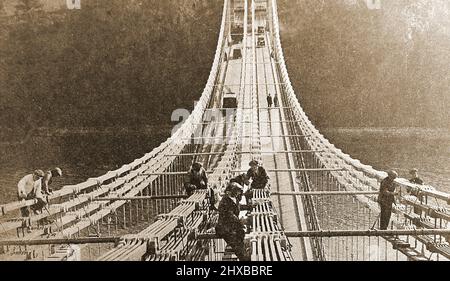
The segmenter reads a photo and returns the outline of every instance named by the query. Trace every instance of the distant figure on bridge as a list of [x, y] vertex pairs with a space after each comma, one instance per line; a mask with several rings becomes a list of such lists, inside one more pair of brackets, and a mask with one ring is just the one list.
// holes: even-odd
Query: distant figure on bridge
[[[23, 177], [18, 183], [18, 200], [23, 200], [38, 199], [38, 203], [34, 205], [42, 205], [42, 202], [36, 197], [40, 197], [43, 201], [42, 197], [41, 188], [41, 179], [44, 175], [44, 172], [41, 170], [34, 170], [33, 174], [29, 174]], [[30, 216], [29, 209], [26, 205], [25, 207], [20, 208], [20, 210], [22, 217], [26, 217]], [[27, 228], [30, 233], [31, 230], [31, 225], [27, 224]], [[46, 204], [44, 200], [44, 206]]]
[[48, 187], [53, 182], [53, 179], [56, 177], [61, 177], [62, 175], [62, 170], [59, 168], [57, 167], [53, 169], [48, 171], [47, 171], [42, 179], [42, 188], [43, 192], [47, 195], [49, 195], [54, 191]]
[[252, 179], [252, 181], [249, 189], [245, 194], [246, 199], [248, 204], [249, 204], [252, 197], [252, 189], [265, 189], [267, 186], [269, 178], [264, 168], [260, 165], [258, 161], [254, 160], [253, 160], [249, 162], [250, 169], [247, 172], [247, 179]]
[[[410, 170], [410, 173], [411, 177], [409, 181], [412, 183], [419, 185], [423, 185], [423, 181], [418, 175], [418, 169], [414, 168]], [[408, 188], [408, 190], [407, 191], [412, 195], [416, 196], [418, 200], [422, 203], [423, 199], [423, 195], [421, 193], [419, 189], [412, 188]], [[414, 206], [414, 213], [421, 215], [421, 209], [418, 207]]]
[[279, 104], [278, 95], [275, 94], [274, 97], [274, 105], [275, 107], [279, 107]]
[[244, 241], [245, 234], [244, 223], [239, 218], [240, 208], [239, 203], [237, 198], [242, 191], [241, 186], [236, 183], [229, 183], [225, 190], [225, 195], [219, 203], [219, 217], [217, 225], [215, 229], [218, 236], [224, 239], [226, 243], [230, 246], [240, 261], [249, 261], [250, 259], [245, 248]]
[[267, 96], [267, 101], [269, 109], [271, 106], [272, 108], [272, 95], [271, 97], [270, 92]]
[[395, 195], [398, 195], [395, 191], [395, 185], [394, 181], [398, 175], [396, 171], [390, 170], [387, 177], [381, 181], [379, 193], [378, 198], [378, 202], [380, 206], [381, 211], [380, 216], [380, 229], [385, 230], [388, 228], [392, 211], [392, 204], [395, 204]]
[[186, 192], [188, 196], [191, 196], [196, 189], [207, 189], [208, 180], [207, 177], [205, 169], [203, 168], [201, 163], [197, 162], [193, 163], [189, 171], [188, 172], [186, 180], [184, 185], [185, 185]]

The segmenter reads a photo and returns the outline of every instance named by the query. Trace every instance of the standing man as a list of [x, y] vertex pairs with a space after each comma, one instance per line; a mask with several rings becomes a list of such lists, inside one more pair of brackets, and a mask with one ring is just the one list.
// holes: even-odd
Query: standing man
[[195, 189], [207, 189], [208, 180], [207, 177], [205, 169], [203, 168], [201, 163], [197, 162], [194, 162], [191, 167], [187, 175], [187, 178], [185, 182], [185, 186], [186, 192], [188, 196], [192, 195]]
[[252, 197], [252, 189], [265, 189], [267, 186], [269, 178], [265, 169], [261, 166], [257, 160], [253, 160], [249, 162], [250, 169], [247, 172], [247, 180], [252, 179], [252, 181], [250, 187], [246, 193], [245, 192], [246, 201], [247, 199], [247, 204], [250, 204], [250, 200]]
[[395, 191], [395, 185], [394, 180], [398, 175], [396, 171], [390, 169], [386, 178], [381, 181], [379, 193], [378, 198], [378, 202], [380, 206], [381, 211], [380, 216], [380, 230], [386, 230], [389, 225], [391, 215], [392, 211], [392, 206], [395, 202], [395, 195], [397, 194]]
[[219, 216], [216, 228], [216, 234], [220, 237], [224, 239], [226, 243], [230, 246], [240, 261], [249, 261], [250, 259], [245, 248], [244, 241], [245, 236], [244, 225], [242, 221], [239, 218], [240, 207], [237, 198], [242, 188], [236, 183], [229, 183], [225, 190], [225, 195], [219, 203]]
[[275, 107], [279, 107], [278, 95], [275, 95], [274, 98], [274, 105]]
[[267, 101], [269, 109], [271, 106], [272, 108], [272, 95], [271, 97], [270, 92], [267, 96]]

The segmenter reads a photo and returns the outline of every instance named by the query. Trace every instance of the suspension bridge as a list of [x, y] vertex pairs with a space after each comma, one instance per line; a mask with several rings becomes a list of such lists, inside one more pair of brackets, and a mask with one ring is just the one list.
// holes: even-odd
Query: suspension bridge
[[[18, 201], [0, 205], [0, 259], [63, 260], [79, 259], [90, 260], [183, 261], [187, 260], [204, 261], [237, 260], [224, 241], [215, 235], [213, 230], [218, 218], [218, 213], [210, 208], [209, 191], [197, 190], [187, 198], [183, 189], [184, 177], [194, 161], [201, 162], [207, 171], [210, 187], [222, 195], [229, 179], [247, 170], [249, 161], [255, 159], [261, 162], [270, 176], [270, 191], [254, 190], [249, 230], [244, 239], [251, 252], [251, 261], [362, 260], [446, 260], [450, 259], [449, 194], [441, 192], [430, 186], [414, 184], [399, 177], [394, 181], [399, 194], [388, 230], [374, 230], [380, 211], [376, 200], [380, 182], [387, 174], [362, 163], [336, 148], [311, 123], [298, 101], [289, 78], [281, 45], [276, 0], [224, 0], [222, 19], [217, 47], [209, 78], [199, 101], [191, 114], [169, 139], [142, 157], [120, 168], [78, 184], [65, 186], [48, 196], [49, 208], [41, 214], [20, 218], [18, 209], [35, 204], [35, 200]], [[235, 93], [237, 108], [225, 108], [223, 102], [224, 94]], [[273, 108], [266, 100], [268, 94], [278, 97], [279, 101]], [[33, 226], [31, 232], [25, 231], [25, 223]]]

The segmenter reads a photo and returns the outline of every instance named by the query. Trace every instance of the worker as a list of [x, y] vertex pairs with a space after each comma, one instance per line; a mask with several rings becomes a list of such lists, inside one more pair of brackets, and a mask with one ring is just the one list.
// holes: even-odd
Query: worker
[[245, 248], [244, 241], [245, 234], [244, 223], [239, 218], [240, 206], [237, 197], [242, 190], [240, 185], [234, 182], [228, 184], [225, 190], [225, 195], [219, 203], [219, 216], [217, 226], [215, 227], [216, 233], [219, 237], [223, 238], [227, 244], [231, 247], [233, 251], [240, 261], [249, 261], [250, 259]]
[[275, 95], [274, 98], [274, 105], [275, 107], [279, 107], [278, 95]]
[[189, 196], [193, 194], [194, 190], [199, 189], [207, 189], [208, 180], [207, 177], [205, 169], [203, 168], [201, 163], [197, 162], [194, 162], [188, 172], [186, 181], [185, 182], [185, 187], [187, 195]]
[[[423, 181], [418, 175], [418, 169], [414, 168], [410, 170], [410, 173], [411, 177], [409, 181], [412, 183], [419, 185], [423, 185]], [[420, 189], [408, 188], [407, 191], [412, 195], [416, 196], [418, 200], [419, 200], [421, 204], [423, 200], [423, 195], [421, 194]], [[422, 212], [420, 208], [416, 206], [414, 206], [413, 209], [415, 214], [421, 215]]]
[[250, 169], [247, 172], [247, 180], [252, 179], [249, 190], [245, 193], [245, 198], [246, 196], [247, 203], [249, 203], [251, 198], [252, 198], [252, 189], [266, 189], [268, 184], [269, 177], [267, 173], [263, 167], [261, 166], [257, 160], [253, 160], [249, 162]]
[[[41, 170], [36, 170], [31, 174], [29, 174], [23, 177], [18, 183], [18, 200], [29, 200], [35, 198], [36, 191], [40, 192], [41, 188], [41, 179], [44, 175], [44, 172]], [[30, 215], [28, 206], [23, 206], [25, 207], [20, 208], [21, 216], [23, 217], [27, 217]], [[31, 224], [26, 225], [28, 232], [31, 232]]]
[[395, 189], [395, 185], [394, 181], [398, 175], [396, 171], [390, 169], [386, 178], [382, 180], [380, 184], [380, 188], [378, 197], [378, 201], [381, 210], [380, 215], [380, 230], [386, 230], [389, 224], [392, 211], [392, 204], [395, 204], [395, 195], [397, 195]]
[[267, 99], [268, 107], [272, 107], [272, 95], [271, 97], [270, 92], [267, 96]]
[[415, 169], [410, 170], [410, 173], [411, 177], [410, 182], [420, 185], [424, 184], [423, 183], [423, 181], [420, 177], [419, 179], [418, 173], [418, 169], [414, 168]]
[[46, 195], [50, 195], [52, 193], [52, 189], [49, 188], [49, 185], [54, 181], [52, 180], [56, 177], [61, 177], [62, 175], [62, 170], [59, 168], [57, 167], [53, 169], [48, 171], [47, 171], [41, 181], [42, 181], [42, 190]]

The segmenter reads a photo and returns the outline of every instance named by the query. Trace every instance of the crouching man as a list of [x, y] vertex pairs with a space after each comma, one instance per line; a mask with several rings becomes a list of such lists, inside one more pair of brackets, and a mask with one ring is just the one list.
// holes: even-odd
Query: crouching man
[[252, 181], [250, 187], [244, 195], [245, 195], [248, 205], [251, 201], [252, 197], [252, 190], [257, 189], [267, 189], [268, 187], [269, 177], [265, 169], [261, 166], [259, 162], [255, 160], [253, 160], [249, 162], [250, 169], [247, 172], [246, 178], [247, 180], [252, 179]]
[[208, 183], [208, 181], [205, 169], [203, 168], [201, 163], [197, 162], [196, 162], [192, 164], [192, 165], [186, 176], [185, 182], [184, 184], [187, 196], [191, 196], [194, 192], [195, 190], [200, 189], [207, 189]]

